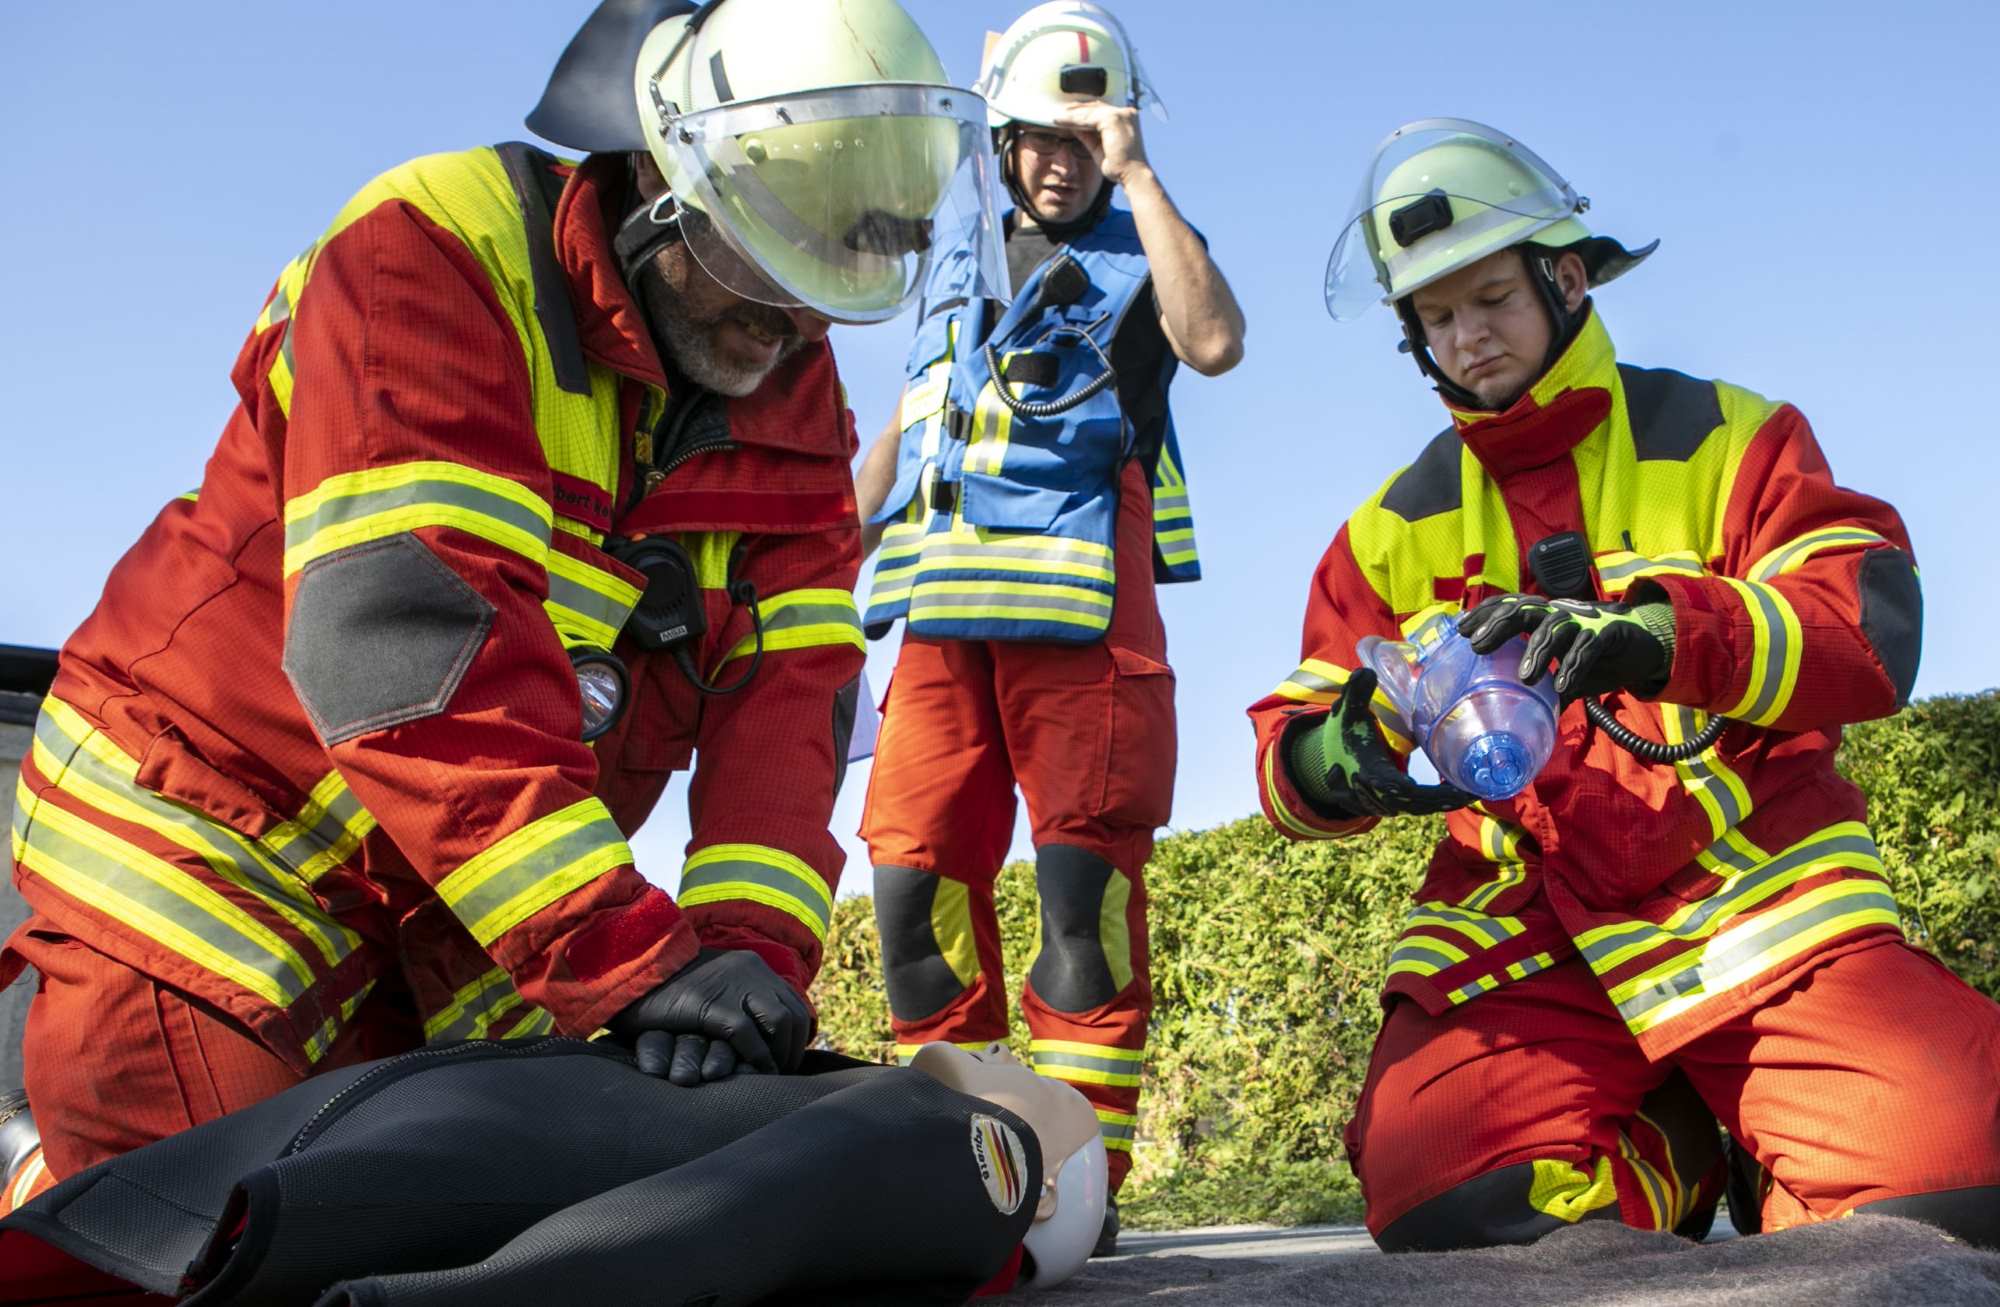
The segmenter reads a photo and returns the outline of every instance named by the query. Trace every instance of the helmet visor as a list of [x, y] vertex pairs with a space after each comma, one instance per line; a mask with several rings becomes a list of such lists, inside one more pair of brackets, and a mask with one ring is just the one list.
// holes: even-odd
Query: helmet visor
[[1459, 119], [1426, 119], [1399, 129], [1382, 143], [1337, 238], [1326, 270], [1325, 303], [1335, 321], [1351, 321], [1376, 302], [1390, 303], [1582, 211], [1586, 204], [1561, 177], [1521, 144], [1481, 124]]
[[833, 88], [731, 103], [663, 122], [664, 172], [679, 205], [686, 244], [706, 272], [731, 291], [754, 302], [809, 309], [837, 322], [866, 323], [894, 317], [921, 292], [931, 260], [963, 245], [969, 252], [978, 294], [1004, 300], [1008, 288], [998, 213], [999, 188], [982, 98], [967, 90], [937, 86], [890, 83]]

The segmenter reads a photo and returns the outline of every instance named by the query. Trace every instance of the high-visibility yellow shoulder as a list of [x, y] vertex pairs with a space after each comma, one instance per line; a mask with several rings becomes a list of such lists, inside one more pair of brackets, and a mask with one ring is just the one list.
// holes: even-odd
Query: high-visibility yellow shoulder
[[369, 181], [339, 211], [322, 240], [323, 245], [348, 226], [384, 204], [399, 201], [409, 203], [439, 225], [468, 240], [490, 235], [497, 228], [519, 227], [518, 206], [506, 171], [494, 148], [480, 148], [422, 156], [392, 168]]
[[[1349, 542], [1358, 568], [1384, 603], [1398, 615], [1414, 613], [1440, 602], [1440, 580], [1451, 594], [1459, 593], [1468, 558], [1484, 553], [1489, 579], [1510, 589], [1514, 555], [1511, 524], [1494, 488], [1453, 428], [1432, 438], [1415, 461], [1390, 477], [1348, 521]], [[1492, 575], [1495, 571], [1509, 572], [1507, 578]]]

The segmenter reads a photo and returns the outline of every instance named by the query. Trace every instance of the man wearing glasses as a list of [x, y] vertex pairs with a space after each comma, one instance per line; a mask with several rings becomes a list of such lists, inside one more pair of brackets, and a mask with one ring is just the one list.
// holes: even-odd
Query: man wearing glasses
[[[1244, 319], [1227, 283], [1146, 159], [1137, 109], [1158, 100], [1118, 19], [1095, 4], [1064, 0], [1035, 7], [990, 44], [983, 81], [1004, 181], [1016, 206], [1005, 222], [1011, 304], [968, 290], [959, 257], [938, 257], [923, 300], [899, 410], [857, 476], [866, 550], [882, 545], [864, 626], [877, 637], [900, 617], [908, 623], [885, 713], [862, 830], [871, 847], [888, 993], [900, 1054], [937, 1039], [975, 1046], [1008, 1034], [1007, 996], [992, 887], [1010, 842], [1017, 784], [1026, 797], [1035, 842], [1042, 942], [1022, 993], [1037, 1071], [1075, 1083], [1098, 1109], [1114, 1192], [1130, 1164], [1150, 992], [1143, 869], [1171, 805], [1175, 752], [1173, 683], [1153, 587], [1200, 576], [1187, 492], [1166, 393], [1179, 363], [1216, 376], [1241, 360]], [[1099, 1252], [1115, 1241], [1114, 1207]], [[1130, 209], [1110, 204], [1120, 186]]]

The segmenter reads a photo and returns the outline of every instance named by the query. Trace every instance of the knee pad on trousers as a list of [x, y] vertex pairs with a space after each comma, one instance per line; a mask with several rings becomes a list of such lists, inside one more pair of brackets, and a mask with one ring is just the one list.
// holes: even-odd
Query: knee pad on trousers
[[1126, 913], [1132, 882], [1102, 857], [1074, 846], [1050, 845], [1037, 849], [1037, 890], [1040, 903], [1040, 947], [1028, 975], [1037, 997], [1057, 1012], [1077, 1013], [1109, 1003], [1132, 980], [1132, 949]]
[[1985, 1249], [2000, 1250], [2000, 1184], [1936, 1191], [1896, 1197], [1864, 1204], [1854, 1210], [1857, 1214], [1897, 1216], [1919, 1221], [1938, 1227], [1956, 1239]]
[[[1494, 1170], [1462, 1183], [1410, 1209], [1375, 1236], [1377, 1244], [1385, 1252], [1439, 1251], [1529, 1243], [1574, 1223], [1535, 1208], [1530, 1201], [1534, 1186], [1535, 1163], [1525, 1163]], [[1586, 1213], [1581, 1219], [1618, 1219], [1619, 1209], [1615, 1201]]]
[[915, 1022], [936, 1014], [965, 992], [980, 971], [972, 927], [968, 886], [930, 873], [888, 865], [875, 868], [874, 906], [883, 957], [886, 989], [893, 1018]]

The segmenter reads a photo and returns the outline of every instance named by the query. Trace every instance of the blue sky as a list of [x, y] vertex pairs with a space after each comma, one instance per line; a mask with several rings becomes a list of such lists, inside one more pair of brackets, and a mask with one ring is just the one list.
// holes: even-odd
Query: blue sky
[[[2000, 339], [2000, 283], [1990, 250], [2000, 182], [1986, 101], [2000, 10], [1983, 3], [1434, 3], [1426, 6], [1128, 0], [1118, 7], [1173, 115], [1144, 125], [1165, 184], [1206, 236], [1249, 315], [1247, 361], [1218, 381], [1185, 374], [1174, 390], [1208, 579], [1163, 592], [1183, 726], [1175, 826], [1201, 828], [1254, 809], [1243, 707], [1291, 669], [1309, 572], [1342, 518], [1444, 423], [1437, 401], [1394, 347], [1391, 315], [1337, 327], [1319, 302], [1325, 255], [1376, 141], [1403, 120], [1442, 113], [1483, 119], [1528, 142], [1593, 200], [1589, 221], [1632, 244], [1661, 237], [1660, 253], [1600, 298], [1605, 319], [1626, 361], [1716, 376], [1798, 403], [1813, 422], [1839, 481], [1895, 502], [1911, 528], [1929, 597], [1920, 695], [1975, 690], [1996, 684], [1989, 520], [1996, 503], [1990, 414]], [[0, 120], [10, 124], [12, 192], [0, 216], [0, 484], [7, 488], [0, 523], [0, 642], [58, 645], [94, 604], [105, 573], [163, 502], [194, 484], [233, 401], [227, 370], [276, 272], [369, 176], [412, 155], [514, 138], [588, 0], [349, 0], [338, 7], [274, 0], [178, 5], [14, 0], [0, 14]], [[865, 436], [882, 428], [898, 387], [908, 323], [836, 331], [841, 365]], [[958, 78], [973, 76], [984, 29], [1003, 27], [1018, 9], [968, 0], [907, 0]], [[672, 885], [686, 836], [682, 781], [634, 844], [648, 873]], [[857, 823], [866, 766], [851, 775], [834, 823], [852, 850], [844, 889], [868, 887]], [[893, 661], [893, 638], [869, 659], [878, 692]]]

